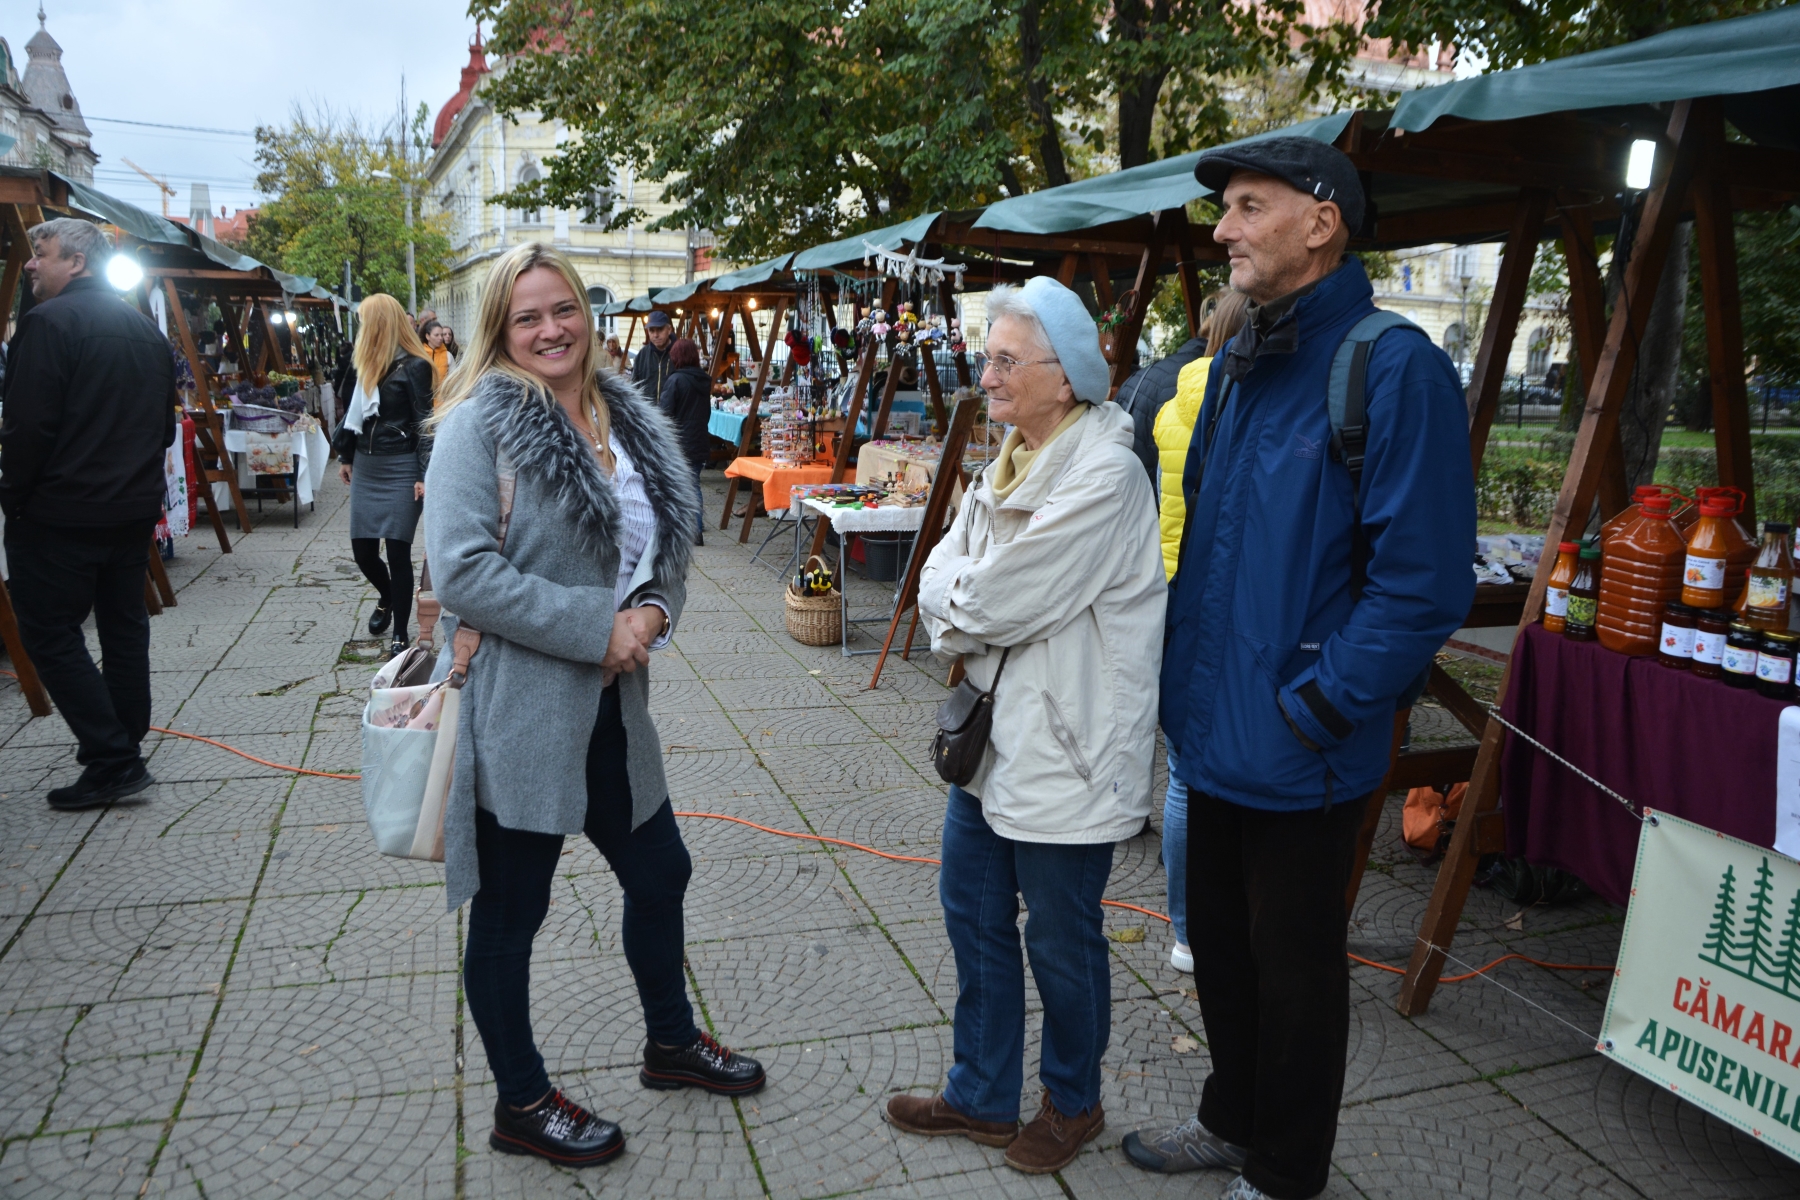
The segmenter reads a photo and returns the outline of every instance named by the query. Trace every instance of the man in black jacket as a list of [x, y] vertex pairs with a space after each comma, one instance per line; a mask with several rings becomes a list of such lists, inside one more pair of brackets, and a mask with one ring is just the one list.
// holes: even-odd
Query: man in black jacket
[[670, 372], [669, 355], [673, 337], [673, 329], [669, 315], [661, 311], [654, 311], [645, 318], [647, 345], [637, 353], [633, 365], [633, 380], [640, 388], [646, 399], [653, 403], [658, 403]]
[[1134, 420], [1134, 452], [1143, 464], [1154, 486], [1157, 476], [1158, 456], [1154, 438], [1154, 425], [1161, 408], [1175, 396], [1180, 370], [1206, 353], [1205, 343], [1197, 337], [1191, 337], [1174, 352], [1148, 367], [1136, 370], [1120, 388], [1115, 400]]
[[[11, 349], [0, 432], [0, 496], [12, 598], [24, 643], [52, 698], [79, 743], [77, 759], [85, 768], [76, 784], [50, 791], [49, 804], [64, 811], [91, 808], [139, 793], [153, 782], [138, 749], [150, 721], [149, 626], [144, 600], [147, 548], [165, 500], [164, 455], [174, 436], [177, 396], [170, 344], [155, 325], [117, 295], [97, 274], [111, 250], [107, 236], [90, 222], [61, 217], [30, 229], [33, 256], [25, 266], [37, 304], [21, 317]], [[87, 651], [82, 623], [93, 612], [105, 666], [102, 674]]]

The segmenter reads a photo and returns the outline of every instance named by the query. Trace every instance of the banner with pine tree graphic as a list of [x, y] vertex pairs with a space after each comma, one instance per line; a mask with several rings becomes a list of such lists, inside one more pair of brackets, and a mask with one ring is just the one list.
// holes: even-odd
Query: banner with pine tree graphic
[[1664, 814], [1657, 814], [1643, 825], [1623, 939], [1601, 1032], [1600, 1052], [1800, 1161], [1800, 861]]

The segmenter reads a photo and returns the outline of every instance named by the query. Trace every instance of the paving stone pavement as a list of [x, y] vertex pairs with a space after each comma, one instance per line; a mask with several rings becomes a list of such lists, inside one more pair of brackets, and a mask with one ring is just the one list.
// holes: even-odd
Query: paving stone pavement
[[[41, 794], [76, 777], [72, 742], [59, 718], [30, 720], [16, 687], [2, 685], [0, 706], [0, 1197], [764, 1196], [1213, 1197], [1224, 1176], [1155, 1178], [1132, 1168], [1117, 1148], [1125, 1131], [1192, 1111], [1209, 1061], [1190, 981], [1168, 968], [1166, 925], [1114, 909], [1114, 1031], [1106, 1063], [1107, 1130], [1059, 1177], [1019, 1176], [981, 1146], [897, 1135], [879, 1117], [888, 1094], [937, 1088], [950, 1061], [954, 968], [935, 896], [935, 870], [707, 820], [683, 821], [696, 866], [688, 906], [690, 984], [712, 1029], [768, 1063], [770, 1088], [744, 1101], [643, 1091], [634, 1078], [642, 1025], [619, 941], [620, 894], [589, 844], [572, 838], [534, 965], [535, 1028], [554, 1077], [627, 1128], [628, 1154], [610, 1166], [578, 1172], [493, 1154], [486, 1145], [495, 1090], [457, 984], [464, 915], [443, 912], [440, 869], [374, 854], [354, 782], [293, 776], [205, 745], [152, 735], [149, 802], [96, 814], [53, 814]], [[1443, 987], [1428, 1015], [1408, 1022], [1393, 1011], [1396, 976], [1354, 969], [1350, 1056], [1330, 1197], [1771, 1197], [1800, 1195], [1800, 1167], [1593, 1054], [1607, 980], [1512, 964], [1481, 980]], [[778, 579], [730, 535], [709, 530], [674, 646], [652, 662], [653, 694], [676, 806], [934, 857], [944, 800], [925, 753], [941, 668], [892, 660], [878, 690], [865, 689], [872, 661], [800, 646], [784, 635]], [[262, 758], [329, 771], [355, 772], [372, 596], [349, 558], [345, 493], [333, 480], [296, 531], [273, 505], [227, 557], [196, 534], [171, 566], [181, 602], [153, 621], [155, 723], [222, 739]], [[1522, 932], [1506, 928], [1509, 905], [1478, 891], [1455, 948], [1473, 963], [1513, 950], [1560, 962], [1611, 962], [1622, 914], [1599, 900], [1524, 914]], [[1352, 924], [1351, 949], [1379, 962], [1404, 962], [1432, 881], [1399, 844], [1394, 797]], [[1163, 908], [1158, 834], [1120, 844], [1109, 896]], [[717, 513], [723, 487], [709, 475], [709, 509]]]

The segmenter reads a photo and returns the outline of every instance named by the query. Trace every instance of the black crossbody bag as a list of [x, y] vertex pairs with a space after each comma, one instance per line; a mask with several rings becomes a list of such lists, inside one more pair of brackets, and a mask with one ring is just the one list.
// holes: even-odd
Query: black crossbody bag
[[983, 692], [966, 675], [937, 710], [937, 726], [932, 749], [932, 760], [941, 779], [958, 787], [968, 785], [978, 772], [991, 737], [994, 697], [1012, 647], [1004, 649], [992, 686]]

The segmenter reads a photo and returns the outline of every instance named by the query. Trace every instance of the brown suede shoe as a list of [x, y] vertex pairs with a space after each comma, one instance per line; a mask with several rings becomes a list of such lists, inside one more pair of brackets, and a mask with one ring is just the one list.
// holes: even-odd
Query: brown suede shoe
[[1058, 1112], [1046, 1089], [1038, 1114], [1023, 1129], [1007, 1151], [1004, 1159], [1007, 1165], [1027, 1174], [1047, 1174], [1060, 1170], [1075, 1159], [1082, 1145], [1091, 1140], [1105, 1128], [1103, 1108], [1098, 1104], [1080, 1117], [1069, 1117]]
[[963, 1136], [979, 1144], [996, 1147], [1010, 1146], [1019, 1135], [1017, 1122], [994, 1122], [972, 1119], [950, 1106], [941, 1095], [923, 1096], [900, 1094], [890, 1098], [886, 1111], [888, 1123], [907, 1132], [927, 1136]]

